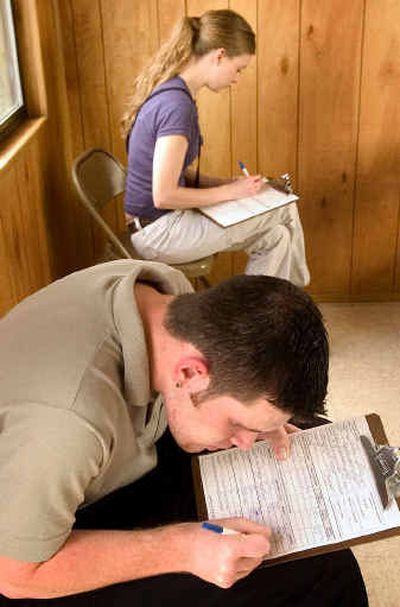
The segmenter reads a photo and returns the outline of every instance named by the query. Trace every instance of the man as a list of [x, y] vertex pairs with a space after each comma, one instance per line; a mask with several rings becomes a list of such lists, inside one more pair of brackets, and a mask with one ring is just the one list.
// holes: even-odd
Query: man
[[[241, 533], [226, 538], [203, 529], [196, 519], [186, 452], [193, 453], [236, 446], [248, 450], [258, 438], [269, 438], [278, 457], [287, 458], [292, 415], [309, 418], [322, 411], [327, 385], [328, 350], [327, 337], [319, 311], [308, 296], [285, 280], [262, 276], [238, 276], [204, 292], [194, 293], [182, 274], [162, 264], [133, 261], [117, 261], [84, 270], [56, 282], [23, 301], [0, 322], [0, 591], [3, 605], [169, 605], [184, 597], [193, 604], [344, 605], [366, 605], [365, 593], [358, 567], [349, 551], [284, 566], [256, 569], [269, 549], [269, 529], [246, 519], [226, 519], [221, 523]], [[168, 422], [170, 433], [163, 434]]]

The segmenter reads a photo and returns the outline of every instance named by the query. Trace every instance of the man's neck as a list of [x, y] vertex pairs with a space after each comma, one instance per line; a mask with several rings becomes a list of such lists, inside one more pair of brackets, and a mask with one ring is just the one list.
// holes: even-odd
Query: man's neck
[[162, 382], [160, 372], [162, 363], [164, 372], [169, 359], [168, 353], [170, 348], [170, 338], [163, 324], [168, 304], [174, 296], [161, 293], [151, 286], [147, 284], [138, 282], [134, 288], [134, 294], [136, 302], [143, 324], [148, 352], [149, 360], [149, 368], [151, 388], [158, 391], [161, 391]]
[[183, 359], [202, 359], [201, 353], [189, 342], [176, 338], [164, 327], [168, 306], [175, 296], [161, 293], [151, 286], [143, 283], [136, 283], [134, 293], [137, 305], [143, 324], [148, 352], [150, 381], [152, 390], [166, 394], [176, 382], [177, 364]]

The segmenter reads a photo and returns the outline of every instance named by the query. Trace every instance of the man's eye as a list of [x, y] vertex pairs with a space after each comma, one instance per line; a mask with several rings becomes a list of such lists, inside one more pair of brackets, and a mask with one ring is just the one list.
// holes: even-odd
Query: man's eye
[[240, 428], [240, 424], [237, 423], [232, 420], [229, 420], [229, 426], [231, 430], [238, 430], [236, 429]]

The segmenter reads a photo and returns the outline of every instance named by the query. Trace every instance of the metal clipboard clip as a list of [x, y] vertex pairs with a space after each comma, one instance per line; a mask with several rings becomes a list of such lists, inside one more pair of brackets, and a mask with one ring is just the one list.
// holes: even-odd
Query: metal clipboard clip
[[290, 175], [286, 173], [275, 178], [271, 177], [263, 177], [264, 183], [268, 183], [271, 187], [286, 194], [294, 194], [291, 182]]
[[400, 496], [400, 448], [386, 445], [379, 445], [374, 443], [366, 435], [361, 435], [360, 439], [369, 460], [374, 476], [383, 507], [387, 508], [393, 499]]

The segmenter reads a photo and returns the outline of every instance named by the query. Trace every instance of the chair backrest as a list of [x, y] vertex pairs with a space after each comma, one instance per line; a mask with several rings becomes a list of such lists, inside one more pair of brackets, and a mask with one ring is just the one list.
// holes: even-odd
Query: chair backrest
[[95, 208], [99, 210], [108, 202], [113, 198], [125, 190], [126, 171], [122, 164], [110, 153], [102, 149], [94, 148], [83, 153], [74, 161], [73, 168], [73, 175], [75, 184], [83, 197], [87, 197]]
[[113, 243], [122, 256], [128, 258], [132, 258], [132, 256], [101, 216], [100, 212], [104, 205], [125, 190], [126, 171], [122, 164], [109, 152], [97, 148], [93, 148], [81, 154], [73, 163], [72, 172], [73, 181], [81, 200], [91, 214]]

